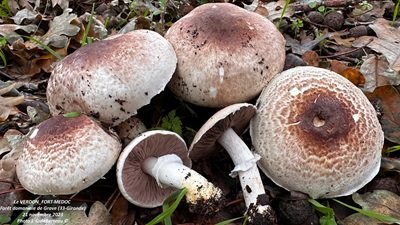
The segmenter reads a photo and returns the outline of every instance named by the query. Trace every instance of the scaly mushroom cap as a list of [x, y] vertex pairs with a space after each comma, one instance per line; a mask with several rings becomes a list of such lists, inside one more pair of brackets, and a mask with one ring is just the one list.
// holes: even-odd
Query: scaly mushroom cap
[[83, 115], [72, 118], [67, 118], [61, 115], [51, 118], [41, 123], [32, 130], [26, 138], [22, 152], [17, 161], [16, 166], [17, 175], [23, 187], [34, 194], [47, 195], [63, 195], [76, 193], [90, 186], [107, 173], [115, 163], [121, 150], [121, 144], [114, 134], [111, 135], [102, 129], [99, 124], [95, 122], [87, 116]]
[[118, 184], [120, 190], [123, 196], [130, 202], [136, 205], [149, 208], [161, 206], [164, 200], [176, 190], [175, 188], [167, 187], [163, 188], [159, 186], [154, 178], [144, 172], [142, 168], [142, 164], [148, 157], [158, 157], [169, 154], [175, 154], [180, 157], [185, 166], [191, 167], [191, 162], [188, 156], [186, 144], [180, 136], [170, 131], [156, 130], [155, 130], [142, 133], [134, 139], [125, 147], [120, 156], [117, 163], [117, 167], [116, 171]]
[[273, 23], [256, 13], [251, 12], [229, 3], [209, 3], [198, 7], [172, 25], [165, 36], [173, 46], [177, 55], [178, 61], [177, 69], [168, 86], [174, 94], [191, 103], [202, 106], [220, 108], [235, 103], [247, 101], [257, 96], [272, 77], [283, 69], [285, 57], [285, 40]]
[[289, 190], [307, 193], [313, 198], [324, 198], [342, 196], [352, 194], [373, 179], [379, 170], [384, 139], [382, 130], [373, 107], [363, 93], [349, 81], [336, 73], [324, 69], [312, 67], [297, 67], [278, 74], [263, 90], [257, 102], [257, 115], [251, 120], [250, 132], [255, 149], [262, 157], [258, 164], [265, 174], [278, 185]]
[[136, 114], [138, 109], [149, 103], [152, 98], [163, 90], [171, 78], [176, 66], [177, 61], [175, 53], [171, 45], [161, 35], [149, 30], [137, 30], [121, 35], [116, 35], [101, 41], [80, 48], [65, 58], [56, 65], [49, 79], [47, 90], [47, 97], [52, 115], [73, 111], [83, 112], [91, 115], [108, 124], [117, 125], [131, 116]]

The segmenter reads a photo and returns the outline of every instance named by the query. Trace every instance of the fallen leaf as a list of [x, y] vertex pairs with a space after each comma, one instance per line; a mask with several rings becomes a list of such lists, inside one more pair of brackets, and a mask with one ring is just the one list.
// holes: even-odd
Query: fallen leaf
[[333, 60], [331, 61], [330, 62], [330, 70], [331, 70], [341, 75], [350, 81], [355, 85], [360, 87], [364, 85], [365, 83], [365, 79], [362, 73], [356, 68], [350, 67], [345, 64], [344, 63], [337, 60]]
[[273, 21], [281, 18], [289, 18], [295, 13], [293, 9], [291, 7], [287, 7], [282, 16], [283, 9], [284, 11], [284, 6], [286, 2], [285, 0], [280, 0], [276, 2], [275, 1], [271, 2], [270, 2], [265, 6], [268, 12], [268, 14], [267, 18], [271, 21]]
[[318, 67], [320, 59], [318, 53], [317, 53], [314, 51], [307, 51], [302, 55], [302, 59], [310, 66]]
[[385, 57], [383, 56], [370, 55], [365, 58], [363, 63], [360, 68], [360, 72], [364, 75], [365, 79], [365, 83], [362, 89], [366, 92], [372, 92], [378, 87], [388, 85], [400, 85], [400, 75], [399, 73], [389, 69], [389, 64]]
[[59, 7], [60, 5], [60, 8], [64, 10], [68, 8], [69, 4], [69, 0], [51, 0], [52, 2], [52, 6], [53, 8], [58, 5]]
[[360, 194], [356, 193], [352, 195], [353, 200], [358, 204], [365, 210], [368, 210], [391, 216], [400, 219], [400, 197], [394, 193], [386, 190], [374, 190], [376, 191], [366, 193], [364, 194]]
[[[64, 48], [67, 44], [69, 40], [68, 36], [69, 37], [75, 36], [79, 32], [80, 28], [72, 24], [71, 25], [71, 21], [77, 18], [77, 14], [70, 13], [73, 9], [66, 9], [60, 16], [56, 16], [49, 24], [49, 29], [45, 35], [41, 36], [34, 36], [35, 40], [36, 39], [45, 45], [52, 46], [58, 48]], [[37, 45], [38, 44], [32, 44]]]
[[348, 67], [347, 65], [340, 61], [336, 60], [331, 60], [330, 63], [330, 70], [339, 74], [340, 74], [345, 71]]
[[365, 216], [359, 213], [355, 213], [348, 216], [344, 219], [342, 220], [342, 224], [345, 225], [382, 225], [382, 222], [378, 220]]
[[377, 108], [380, 115], [380, 123], [381, 123], [385, 138], [390, 141], [395, 143], [400, 144], [400, 95], [397, 89], [390, 85], [382, 86], [375, 89], [373, 93], [365, 93], [368, 98], [375, 106]]
[[19, 25], [25, 20], [33, 20], [37, 18], [37, 17], [41, 15], [37, 12], [32, 10], [32, 9], [25, 8], [17, 12], [14, 16], [10, 17], [14, 22], [14, 23]]
[[10, 97], [2, 97], [2, 95], [7, 93], [16, 87], [17, 85], [16, 83], [12, 83], [8, 85], [0, 88], [0, 122], [2, 122], [6, 120], [10, 115], [14, 115], [18, 113], [19, 113], [19, 110], [15, 107], [20, 104], [24, 101], [24, 96]]
[[342, 38], [340, 33], [334, 33], [336, 34], [332, 35], [331, 39], [333, 39], [338, 45], [347, 47], [351, 47], [352, 46], [352, 42], [356, 39], [354, 37], [344, 38]]
[[353, 43], [353, 47], [361, 47], [366, 46], [377, 52], [382, 53], [386, 58], [389, 63], [389, 67], [397, 72], [400, 72], [400, 28], [395, 28], [391, 26], [389, 21], [382, 19], [376, 19], [375, 23], [369, 26], [373, 29], [377, 35], [377, 37], [367, 36], [363, 36], [356, 39]]
[[6, 24], [1, 24], [0, 27], [0, 35], [7, 39], [8, 42], [12, 44], [14, 42], [18, 40], [22, 40], [22, 38], [19, 34], [14, 31], [18, 30], [22, 30], [28, 33], [31, 33], [37, 30], [38, 29], [37, 25], [32, 24], [26, 25]]
[[349, 17], [351, 17], [357, 21], [362, 22], [370, 22], [376, 19], [377, 18], [383, 17], [384, 13], [385, 13], [386, 5], [381, 3], [383, 2], [381, 1], [369, 1], [368, 4], [370, 4], [369, 6], [365, 4], [356, 4], [354, 8], [349, 15]]
[[133, 224], [135, 220], [135, 216], [136, 214], [133, 208], [129, 207], [129, 203], [124, 197], [120, 196], [115, 203], [111, 211], [112, 220], [112, 224], [114, 225], [118, 225]]

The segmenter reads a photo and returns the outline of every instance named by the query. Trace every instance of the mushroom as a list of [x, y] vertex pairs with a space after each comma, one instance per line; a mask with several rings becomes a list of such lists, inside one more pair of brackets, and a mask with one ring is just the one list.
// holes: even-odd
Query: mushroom
[[121, 145], [115, 134], [107, 132], [96, 122], [86, 115], [82, 114], [76, 117], [67, 117], [63, 115], [56, 116], [44, 121], [32, 129], [24, 140], [22, 152], [16, 162], [16, 168], [17, 176], [22, 186], [31, 193], [42, 195], [64, 195], [76, 193], [90, 186], [107, 173], [115, 163], [121, 150]]
[[238, 175], [243, 192], [245, 203], [248, 209], [246, 213], [250, 224], [276, 224], [276, 219], [274, 210], [265, 202], [259, 196], [265, 195], [265, 191], [258, 168], [256, 163], [259, 159], [259, 155], [251, 153], [251, 151], [238, 135], [244, 132], [247, 127], [250, 120], [256, 112], [256, 106], [246, 103], [238, 103], [226, 107], [215, 113], [200, 129], [195, 136], [189, 150], [189, 155], [193, 160], [197, 160], [208, 155], [222, 146], [230, 156], [235, 166], [230, 175], [234, 177]]
[[122, 35], [115, 35], [103, 40], [84, 46], [57, 63], [49, 79], [47, 90], [47, 98], [51, 114], [55, 115], [71, 111], [77, 111], [92, 115], [105, 123], [115, 126], [137, 113], [138, 109], [149, 103], [152, 98], [163, 90], [171, 78], [176, 66], [177, 61], [175, 53], [171, 45], [158, 33], [148, 30], [136, 30]]
[[169, 131], [159, 130], [152, 130], [143, 133], [134, 139], [123, 150], [118, 160], [116, 169], [118, 185], [123, 196], [130, 202], [141, 207], [149, 208], [161, 206], [164, 200], [177, 189], [187, 188], [186, 200], [189, 206], [189, 210], [196, 213], [208, 215], [212, 214], [218, 211], [223, 203], [224, 204], [222, 191], [194, 170], [190, 169], [191, 163], [186, 145], [183, 139], [175, 133]]
[[137, 117], [133, 116], [114, 127], [123, 145], [123, 147], [127, 146], [134, 138], [147, 129], [143, 122]]
[[272, 22], [257, 13], [251, 12], [229, 3], [208, 3], [197, 7], [188, 14], [180, 19], [169, 28], [165, 37], [173, 46], [178, 58], [178, 65], [175, 73], [168, 85], [172, 92], [186, 101], [200, 106], [220, 108], [235, 103], [244, 102], [257, 96], [272, 77], [283, 69], [285, 58], [285, 40], [279, 31]]
[[259, 165], [263, 172], [278, 185], [288, 190], [303, 192], [314, 198], [330, 198], [352, 194], [372, 180], [379, 170], [384, 139], [383, 132], [374, 109], [361, 90], [340, 75], [325, 69], [305, 66], [287, 70], [279, 74], [265, 87], [257, 101], [257, 112], [250, 124], [250, 132], [255, 151], [262, 156]]

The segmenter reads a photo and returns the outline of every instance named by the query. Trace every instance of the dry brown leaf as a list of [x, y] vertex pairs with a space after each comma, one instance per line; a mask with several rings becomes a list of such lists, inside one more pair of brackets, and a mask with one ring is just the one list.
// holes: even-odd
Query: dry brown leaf
[[135, 211], [130, 207], [129, 206], [129, 202], [123, 197], [121, 195], [115, 203], [111, 211], [112, 220], [112, 224], [115, 225], [133, 224], [135, 220]]
[[339, 45], [347, 47], [351, 47], [352, 46], [352, 42], [356, 39], [354, 37], [346, 38], [342, 38], [340, 33], [334, 33], [336, 34], [332, 35], [331, 39], [332, 39]]
[[365, 210], [375, 211], [382, 214], [387, 215], [400, 219], [400, 197], [394, 193], [386, 190], [374, 190], [376, 191], [366, 193], [364, 194], [360, 194], [356, 193], [352, 195], [353, 200], [358, 204]]
[[[41, 36], [34, 36], [37, 40], [46, 45], [51, 46], [58, 48], [64, 48], [68, 44], [69, 38], [74, 36], [79, 33], [80, 28], [72, 24], [71, 25], [71, 21], [77, 18], [77, 14], [70, 13], [73, 9], [66, 9], [60, 16], [56, 16], [49, 24], [49, 29], [45, 35]], [[37, 44], [35, 43], [32, 45], [37, 46]]]
[[7, 93], [13, 89], [17, 86], [17, 83], [13, 83], [11, 84], [0, 88], [0, 122], [2, 122], [6, 120], [10, 115], [14, 115], [18, 113], [19, 113], [19, 110], [15, 107], [20, 104], [24, 101], [24, 96], [10, 97], [2, 97], [3, 94]]
[[389, 67], [397, 72], [400, 72], [400, 28], [395, 28], [391, 26], [389, 21], [381, 18], [376, 20], [370, 27], [377, 33], [377, 37], [367, 36], [363, 36], [356, 39], [353, 43], [353, 47], [361, 47], [366, 46], [372, 49], [377, 52], [382, 53], [386, 58], [389, 63]]
[[[375, 191], [362, 194], [355, 193], [352, 195], [353, 201], [362, 207], [362, 209], [376, 212], [381, 214], [390, 216], [395, 218], [400, 219], [400, 197], [394, 193], [386, 190], [375, 190]], [[365, 216], [359, 213], [355, 213], [347, 217], [343, 220], [343, 225], [376, 225], [385, 224], [380, 221]]]
[[302, 55], [302, 59], [310, 66], [318, 67], [320, 61], [320, 57], [319, 57], [318, 53], [317, 53], [314, 51], [307, 51]]
[[363, 75], [358, 69], [350, 67], [345, 64], [344, 63], [337, 60], [334, 60], [330, 61], [330, 70], [331, 70], [341, 75], [350, 81], [355, 85], [360, 87], [365, 85], [365, 79]]
[[38, 28], [36, 25], [32, 24], [26, 25], [6, 24], [1, 24], [0, 27], [0, 35], [6, 38], [9, 43], [12, 43], [18, 40], [22, 40], [22, 37], [14, 31], [18, 30], [22, 30], [28, 33], [31, 33], [37, 30]]
[[20, 25], [25, 20], [33, 20], [40, 16], [41, 15], [37, 12], [32, 10], [32, 9], [25, 8], [23, 9], [18, 11], [14, 16], [10, 17], [14, 22], [15, 24], [19, 24]]
[[365, 84], [362, 89], [366, 92], [372, 92], [378, 87], [388, 85], [400, 85], [400, 77], [399, 73], [397, 73], [389, 69], [389, 64], [385, 57], [373, 55], [370, 55], [365, 58], [363, 63], [360, 68], [360, 72], [364, 75], [365, 79]]
[[366, 95], [371, 102], [377, 107], [381, 115], [380, 120], [385, 137], [388, 140], [395, 143], [400, 144], [400, 95], [397, 89], [390, 85], [382, 86], [375, 89], [373, 93], [367, 93]]

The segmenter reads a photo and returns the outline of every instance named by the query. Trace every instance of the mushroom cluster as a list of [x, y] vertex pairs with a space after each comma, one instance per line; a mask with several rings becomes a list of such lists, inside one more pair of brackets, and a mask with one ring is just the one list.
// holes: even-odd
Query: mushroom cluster
[[52, 115], [73, 111], [89, 114], [103, 122], [114, 126], [136, 114], [138, 109], [149, 103], [152, 98], [163, 90], [171, 78], [175, 70], [177, 61], [175, 53], [170, 43], [158, 33], [148, 30], [135, 30], [124, 34], [116, 35], [80, 48], [56, 64], [48, 82], [47, 93], [48, 104]]
[[233, 104], [247, 101], [257, 96], [272, 77], [283, 69], [285, 57], [285, 40], [282, 35], [272, 22], [257, 13], [251, 12], [230, 3], [208, 3], [197, 7], [170, 27], [164, 37], [172, 44], [178, 58], [178, 66], [168, 86], [174, 94], [189, 102], [200, 106], [221, 108]]
[[107, 173], [115, 163], [121, 150], [121, 145], [119, 140], [114, 133], [105, 130], [96, 122], [86, 115], [81, 114], [80, 116], [69, 117], [62, 115], [55, 116], [41, 123], [30, 131], [23, 141], [23, 148], [16, 162], [16, 172], [21, 185], [27, 190], [35, 194], [46, 195], [63, 195], [76, 193], [88, 187], [94, 183]]
[[264, 88], [257, 102], [257, 114], [251, 121], [250, 132], [256, 152], [261, 155], [259, 166], [268, 177], [278, 185], [289, 190], [303, 192], [314, 198], [327, 198], [348, 195], [353, 193], [372, 180], [379, 170], [384, 137], [382, 129], [372, 105], [360, 89], [338, 74], [325, 69], [313, 67], [297, 67], [285, 71], [275, 76], [273, 80]]

